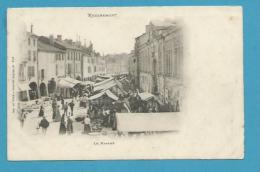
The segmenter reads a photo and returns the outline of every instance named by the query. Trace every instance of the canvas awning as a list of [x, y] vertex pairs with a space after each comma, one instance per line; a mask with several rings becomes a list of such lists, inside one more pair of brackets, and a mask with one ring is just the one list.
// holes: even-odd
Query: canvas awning
[[103, 95], [107, 95], [109, 97], [114, 100], [118, 100], [118, 97], [111, 92], [112, 91], [107, 90], [106, 91], [99, 93], [88, 98], [88, 100], [94, 100], [99, 98], [103, 96]]
[[154, 98], [154, 95], [150, 93], [146, 92], [142, 92], [144, 93], [140, 93], [138, 94], [141, 99], [141, 100], [146, 101], [150, 100], [150, 99]]
[[113, 78], [111, 78], [109, 79], [104, 80], [101, 82], [95, 83], [94, 86], [97, 86], [102, 85], [113, 80]]
[[26, 91], [31, 90], [31, 89], [28, 84], [24, 83], [25, 84], [19, 84], [18, 87], [18, 91]]
[[72, 78], [67, 77], [65, 78], [60, 78], [58, 81], [58, 82], [57, 86], [61, 88], [72, 88], [76, 85], [82, 82], [77, 80], [76, 80]]
[[105, 90], [107, 90], [117, 85], [117, 84], [114, 80], [108, 79], [110, 80], [106, 80], [102, 82], [98, 83], [94, 85], [94, 91]]
[[114, 100], [118, 100], [119, 98], [109, 90], [105, 90], [107, 91], [104, 93], [106, 93], [108, 97], [112, 98]]
[[112, 77], [109, 75], [98, 75], [99, 78], [106, 79], [110, 79]]
[[94, 82], [90, 81], [84, 81], [80, 83], [83, 85], [94, 85]]

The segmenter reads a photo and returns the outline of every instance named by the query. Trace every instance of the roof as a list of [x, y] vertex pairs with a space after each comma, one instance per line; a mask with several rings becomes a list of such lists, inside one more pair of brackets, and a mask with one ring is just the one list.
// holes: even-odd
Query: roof
[[76, 50], [83, 51], [83, 48], [80, 47], [76, 45], [71, 44], [65, 41], [62, 41], [54, 40], [55, 42], [56, 43], [66, 48], [67, 49], [72, 49]]
[[27, 32], [27, 35], [33, 37], [37, 37], [35, 38], [39, 37], [33, 33], [29, 32]]
[[38, 51], [42, 51], [53, 52], [66, 52], [62, 49], [58, 48], [53, 45], [46, 43], [43, 42], [39, 40], [38, 43]]

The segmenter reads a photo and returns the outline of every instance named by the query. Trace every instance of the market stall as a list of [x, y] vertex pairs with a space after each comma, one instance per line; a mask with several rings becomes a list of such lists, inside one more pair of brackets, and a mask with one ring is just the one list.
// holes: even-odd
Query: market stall
[[29, 90], [31, 90], [31, 89], [28, 84], [19, 84], [18, 86], [18, 90], [19, 100], [22, 101], [29, 101], [30, 97], [29, 96]]
[[75, 95], [75, 93], [77, 90], [76, 86], [79, 86], [77, 85], [83, 82], [80, 81], [69, 77], [65, 77], [63, 78], [59, 78], [57, 84], [58, 90], [66, 99], [66, 97], [69, 98]]

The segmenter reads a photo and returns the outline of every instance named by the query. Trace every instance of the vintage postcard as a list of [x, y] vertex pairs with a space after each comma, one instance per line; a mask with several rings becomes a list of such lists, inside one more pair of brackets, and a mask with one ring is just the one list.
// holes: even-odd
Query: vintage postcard
[[168, 7], [99, 7], [69, 8], [9, 8], [7, 14], [8, 62], [8, 122], [8, 160], [78, 160], [153, 159], [242, 159], [244, 155], [244, 117], [243, 76], [243, 15], [242, 8], [238, 6], [212, 7]]

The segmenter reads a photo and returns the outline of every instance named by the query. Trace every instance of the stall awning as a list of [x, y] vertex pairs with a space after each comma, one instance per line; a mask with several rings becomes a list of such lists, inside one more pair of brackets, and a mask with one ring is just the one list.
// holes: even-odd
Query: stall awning
[[112, 91], [107, 90], [106, 91], [99, 93], [88, 98], [88, 100], [94, 100], [99, 98], [103, 96], [103, 95], [107, 95], [109, 97], [114, 100], [118, 100], [118, 97], [111, 92]]
[[154, 98], [154, 95], [150, 93], [146, 92], [142, 92], [144, 93], [140, 93], [138, 94], [140, 98], [144, 101], [147, 101], [151, 99], [152, 98]]
[[108, 75], [98, 75], [98, 77], [104, 79], [109, 79], [113, 77], [109, 75]]
[[95, 83], [94, 86], [97, 86], [102, 85], [113, 80], [113, 78], [111, 78], [109, 79], [104, 80], [101, 82]]
[[76, 80], [72, 78], [67, 77], [65, 78], [60, 78], [58, 81], [58, 82], [57, 86], [61, 88], [72, 88], [76, 85], [82, 82], [77, 80]]
[[80, 83], [83, 85], [94, 85], [94, 82], [90, 81], [84, 81]]
[[118, 100], [119, 98], [109, 90], [106, 90], [106, 92], [107, 96], [113, 99], [114, 100]]
[[18, 84], [18, 91], [26, 91], [31, 90], [31, 89], [28, 84], [24, 83], [25, 84]]
[[117, 83], [113, 80], [109, 79], [109, 81], [105, 80], [105, 83], [104, 81], [96, 84], [94, 86], [94, 91], [105, 90], [107, 90], [117, 85]]

